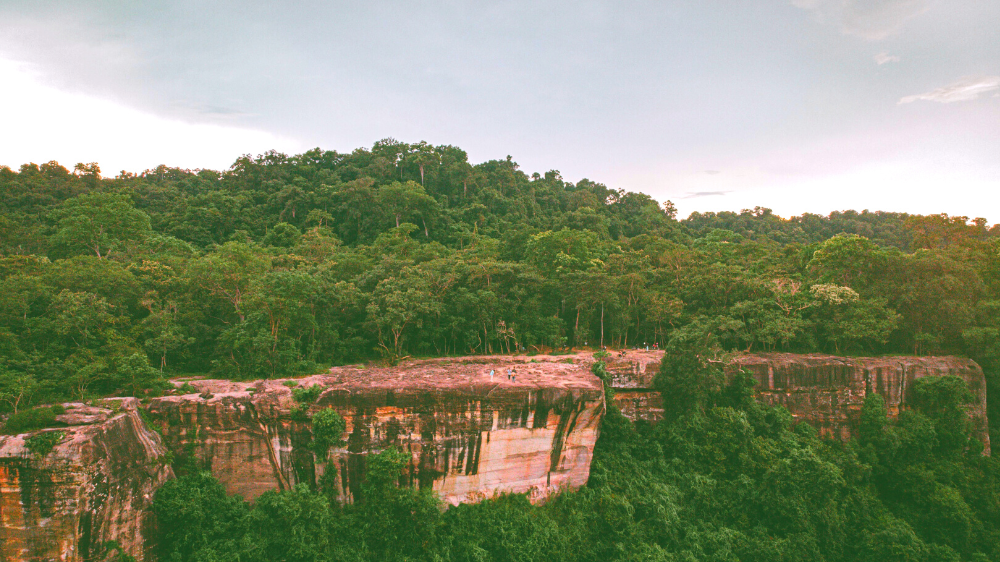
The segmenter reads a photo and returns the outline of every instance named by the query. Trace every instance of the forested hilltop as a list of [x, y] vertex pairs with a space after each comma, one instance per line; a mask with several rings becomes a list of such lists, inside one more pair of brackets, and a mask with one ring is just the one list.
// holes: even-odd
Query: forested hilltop
[[16, 402], [133, 391], [163, 374], [203, 373], [243, 379], [312, 372], [325, 366], [375, 358], [502, 352], [538, 347], [663, 344], [673, 329], [696, 320], [710, 324], [725, 349], [968, 355], [992, 372], [1000, 354], [1000, 284], [998, 228], [960, 217], [848, 212], [783, 219], [766, 210], [697, 214], [678, 222], [672, 205], [589, 181], [567, 183], [554, 171], [528, 176], [510, 158], [471, 165], [463, 151], [451, 146], [410, 145], [388, 139], [348, 154], [315, 150], [291, 157], [277, 153], [240, 157], [227, 172], [162, 168], [103, 179], [96, 164], [78, 164], [72, 172], [54, 162], [0, 170], [0, 280], [3, 390]]
[[[1000, 470], [971, 438], [963, 407], [971, 398], [960, 379], [948, 377], [916, 384], [914, 406], [891, 422], [879, 395], [866, 400], [857, 437], [849, 443], [823, 441], [805, 423], [794, 427], [786, 410], [756, 405], [748, 378], [738, 376], [726, 385], [711, 358], [735, 350], [887, 354], [957, 354], [974, 358], [986, 370], [989, 396], [996, 396], [1000, 357], [1000, 229], [966, 217], [849, 211], [784, 219], [765, 209], [677, 217], [672, 205], [589, 181], [565, 182], [556, 171], [527, 175], [509, 158], [472, 165], [459, 148], [386, 141], [346, 154], [319, 151], [241, 157], [228, 171], [157, 169], [105, 179], [95, 163], [67, 169], [54, 162], [0, 170], [0, 412], [22, 412], [6, 422], [8, 433], [49, 424], [54, 411], [32, 405], [112, 394], [150, 395], [163, 391], [165, 377], [198, 374], [245, 379], [314, 373], [336, 363], [587, 346], [627, 347], [658, 343], [668, 352], [656, 384], [685, 398], [668, 402], [667, 420], [651, 428], [610, 411], [603, 423], [588, 486], [533, 508], [523, 496], [509, 496], [443, 511], [432, 493], [395, 486], [404, 457], [392, 450], [371, 457], [361, 499], [341, 507], [323, 489], [265, 493], [253, 506], [225, 495], [219, 483], [193, 466], [175, 466], [178, 475], [155, 498], [163, 560], [726, 560], [1000, 561]], [[1000, 412], [990, 404], [994, 448]]]

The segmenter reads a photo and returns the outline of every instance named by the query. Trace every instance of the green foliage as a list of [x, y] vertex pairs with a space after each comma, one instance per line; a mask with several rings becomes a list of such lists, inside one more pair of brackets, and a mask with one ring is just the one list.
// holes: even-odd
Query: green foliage
[[293, 225], [283, 222], [275, 225], [264, 238], [262, 242], [266, 245], [286, 248], [290, 248], [296, 245], [300, 240], [302, 235], [298, 228]]
[[29, 410], [24, 410], [10, 416], [6, 421], [3, 429], [5, 434], [19, 434], [46, 428], [53, 427], [57, 425], [55, 418], [57, 414], [56, 407], [37, 407]]
[[721, 347], [708, 325], [698, 322], [674, 332], [664, 349], [665, 353], [658, 372], [654, 379], [654, 385], [663, 395], [665, 418], [672, 420], [695, 411], [702, 410], [710, 404], [715, 394], [723, 388], [725, 378], [722, 368]]
[[292, 397], [299, 405], [307, 406], [313, 403], [318, 399], [324, 388], [322, 385], [313, 385], [307, 388], [305, 387], [296, 387], [292, 389]]
[[315, 150], [294, 157], [274, 152], [240, 159], [225, 173], [159, 167], [140, 175], [102, 178], [91, 163], [71, 172], [54, 162], [3, 173], [0, 181], [3, 239], [0, 243], [0, 410], [17, 411], [40, 403], [118, 394], [155, 395], [163, 390], [162, 378], [196, 372], [242, 380], [313, 374], [328, 365], [419, 356], [564, 351], [571, 346], [624, 348], [665, 342], [693, 324], [710, 326], [714, 344], [727, 353], [735, 350], [849, 353], [947, 353], [972, 355], [984, 365], [992, 388], [1000, 370], [1000, 342], [997, 232], [983, 221], [954, 217], [845, 212], [784, 219], [761, 207], [739, 213], [698, 213], [678, 222], [672, 205], [590, 181], [566, 182], [557, 171], [527, 175], [510, 158], [472, 165], [460, 148], [386, 140], [348, 154]]
[[314, 451], [319, 458], [325, 458], [330, 447], [341, 444], [341, 437], [346, 430], [346, 422], [335, 410], [328, 408], [315, 413], [311, 418], [312, 424], [313, 441], [312, 446]]
[[115, 252], [127, 252], [132, 250], [131, 245], [141, 242], [150, 233], [150, 219], [143, 211], [135, 209], [132, 202], [127, 195], [95, 192], [77, 196], [64, 202], [54, 214], [57, 224], [57, 229], [51, 240], [53, 246], [67, 256], [81, 253], [92, 254], [99, 258], [108, 258]]
[[35, 434], [25, 439], [25, 447], [34, 454], [43, 458], [49, 454], [55, 446], [65, 436], [65, 432], [59, 431], [48, 431]]
[[239, 496], [229, 497], [220, 483], [207, 473], [197, 472], [166, 482], [156, 493], [153, 505], [153, 511], [157, 519], [160, 553], [160, 560], [238, 560], [238, 553], [246, 543], [242, 535], [246, 532], [244, 519], [249, 510], [248, 506]]
[[107, 559], [111, 562], [137, 562], [137, 559], [133, 556], [127, 553], [121, 545], [116, 541], [112, 540], [110, 541], [106, 541], [103, 545], [105, 552], [110, 553], [110, 557]]
[[[53, 162], [0, 172], [0, 412], [13, 412], [4, 431], [28, 431], [53, 424], [54, 413], [34, 405], [112, 395], [152, 396], [162, 391], [167, 377], [197, 373], [236, 379], [281, 378], [319, 372], [328, 365], [440, 355], [566, 352], [566, 347], [617, 348], [662, 344], [667, 354], [655, 383], [666, 392], [667, 423], [635, 428], [613, 412], [606, 417], [588, 488], [531, 508], [512, 496], [441, 513], [431, 495], [395, 485], [408, 477], [396, 452], [373, 460], [361, 499], [344, 508], [329, 501], [337, 470], [326, 470], [322, 496], [302, 488], [261, 498], [254, 507], [226, 498], [212, 482], [195, 474], [170, 486], [159, 501], [166, 560], [382, 560], [386, 559], [709, 560], [1000, 560], [996, 465], [980, 457], [963, 413], [969, 398], [959, 383], [946, 377], [913, 385], [913, 408], [891, 423], [874, 395], [865, 403], [857, 440], [846, 447], [822, 442], [806, 424], [794, 425], [787, 411], [754, 405], [752, 380], [742, 373], [723, 373], [721, 360], [734, 351], [967, 355], [983, 364], [991, 397], [1000, 384], [1000, 230], [976, 218], [847, 211], [783, 219], [760, 207], [736, 213], [697, 213], [677, 221], [674, 205], [586, 180], [569, 183], [556, 171], [528, 175], [510, 158], [471, 164], [461, 148], [386, 140], [349, 153], [315, 150], [292, 156], [275, 152], [239, 158], [226, 172], [159, 167], [139, 175], [101, 178], [97, 164], [78, 165], [74, 173]], [[318, 396], [297, 387], [295, 417], [304, 421]], [[339, 439], [337, 419], [329, 418], [329, 437], [313, 436], [316, 448]], [[998, 401], [987, 404], [998, 443]]]

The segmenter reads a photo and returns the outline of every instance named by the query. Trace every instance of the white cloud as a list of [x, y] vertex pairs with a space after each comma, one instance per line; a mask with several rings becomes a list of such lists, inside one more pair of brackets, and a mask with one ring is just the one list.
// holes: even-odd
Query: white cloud
[[900, 99], [899, 104], [905, 104], [920, 100], [933, 101], [943, 103], [949, 103], [976, 99], [982, 94], [1000, 90], [1000, 76], [967, 76], [952, 84], [925, 93], [907, 96]]
[[895, 33], [909, 19], [925, 11], [929, 6], [929, 0], [791, 0], [792, 4], [799, 8], [811, 11], [819, 21], [838, 26], [844, 34], [855, 35], [870, 40], [881, 40]]
[[884, 51], [879, 53], [873, 57], [875, 62], [880, 66], [887, 63], [893, 62], [898, 62], [902, 59], [900, 57], [895, 55], [891, 55], [887, 52]]
[[161, 164], [185, 168], [227, 169], [242, 153], [262, 153], [272, 149], [289, 152], [301, 151], [302, 147], [296, 141], [259, 130], [215, 124], [193, 123], [163, 118], [93, 96], [63, 91], [43, 83], [40, 76], [27, 65], [0, 58], [0, 79], [4, 85], [0, 92], [0, 121], [3, 125], [3, 133], [0, 137], [0, 164], [16, 168], [27, 162], [42, 163], [53, 159], [70, 168], [77, 162], [98, 162], [105, 175], [115, 175], [120, 171], [141, 172]]

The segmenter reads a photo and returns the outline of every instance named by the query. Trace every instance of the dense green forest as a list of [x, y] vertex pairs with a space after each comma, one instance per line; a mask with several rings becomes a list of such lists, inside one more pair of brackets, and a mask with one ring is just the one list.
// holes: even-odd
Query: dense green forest
[[[982, 219], [849, 211], [784, 219], [765, 209], [699, 214], [678, 221], [673, 205], [585, 180], [566, 183], [557, 171], [527, 175], [509, 158], [472, 165], [457, 147], [387, 141], [347, 154], [314, 150], [293, 157], [277, 153], [242, 157], [227, 171], [156, 169], [106, 179], [96, 164], [26, 164], [16, 171], [0, 167], [0, 412], [26, 410], [35, 404], [113, 394], [160, 393], [166, 377], [196, 373], [244, 379], [316, 372], [329, 365], [417, 356], [496, 353], [588, 346], [628, 347], [659, 342], [677, 361], [714, 380], [697, 349], [878, 354], [958, 354], [974, 358], [985, 368], [990, 395], [996, 395], [1000, 356], [1000, 230]], [[252, 506], [224, 495], [215, 481], [195, 471], [165, 488], [158, 498], [166, 549], [192, 560], [999, 560], [997, 467], [970, 443], [959, 412], [965, 391], [954, 386], [928, 387], [923, 405], [889, 424], [876, 398], [865, 404], [866, 429], [851, 444], [821, 442], [805, 425], [791, 426], [786, 412], [755, 406], [738, 379], [728, 386], [697, 386], [667, 424], [636, 427], [612, 413], [605, 420], [589, 486], [534, 508], [518, 495], [441, 512], [432, 496], [393, 486], [399, 460], [389, 451], [373, 464], [364, 501], [347, 507], [331, 504], [319, 489], [265, 495]], [[1000, 414], [994, 401], [989, 407], [995, 443]], [[667, 368], [659, 384], [680, 384]]]

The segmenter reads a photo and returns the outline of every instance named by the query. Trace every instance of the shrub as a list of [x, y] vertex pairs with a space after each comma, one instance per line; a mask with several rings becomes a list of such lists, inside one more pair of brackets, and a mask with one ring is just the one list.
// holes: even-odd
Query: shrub
[[299, 387], [292, 390], [293, 399], [300, 404], [312, 404], [317, 400], [323, 389], [323, 387], [319, 385], [314, 385], [308, 388]]
[[[55, 407], [38, 407], [32, 409], [19, 412], [10, 416], [4, 426], [4, 433], [13, 435], [55, 426], [56, 424], [55, 418], [58, 414]], [[60, 413], [65, 411], [63, 407], [59, 405]]]
[[36, 434], [25, 439], [26, 448], [33, 453], [43, 458], [49, 454], [57, 443], [64, 437], [65, 433], [61, 431], [50, 431]]
[[313, 451], [320, 457], [325, 457], [327, 452], [330, 447], [336, 445], [340, 442], [340, 438], [346, 429], [346, 422], [337, 412], [329, 408], [318, 412], [312, 417], [313, 439]]

